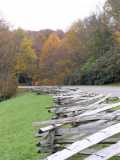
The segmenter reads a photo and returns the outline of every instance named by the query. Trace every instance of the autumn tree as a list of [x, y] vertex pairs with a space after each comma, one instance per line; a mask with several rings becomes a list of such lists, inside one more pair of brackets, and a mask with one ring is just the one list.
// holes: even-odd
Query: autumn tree
[[44, 46], [43, 46], [40, 59], [41, 59], [41, 62], [47, 61], [47, 59], [51, 57], [53, 54], [54, 56], [55, 50], [59, 47], [60, 41], [60, 40], [56, 33], [52, 33], [49, 37], [44, 44]]
[[32, 44], [32, 40], [22, 31], [18, 30], [16, 33], [16, 49], [17, 47], [16, 60], [15, 71], [18, 78], [23, 74], [25, 74], [25, 75], [34, 79], [34, 75], [36, 67], [36, 55], [34, 50], [33, 49]]
[[56, 83], [54, 79], [55, 65], [55, 63], [56, 51], [59, 46], [61, 41], [59, 37], [58, 37], [56, 33], [52, 33], [45, 42], [43, 46], [42, 51], [40, 57], [40, 69], [41, 73], [40, 75], [41, 79], [45, 82], [45, 84], [49, 83], [52, 84]]
[[15, 48], [14, 37], [13, 33], [9, 31], [9, 28], [1, 19], [0, 24], [0, 98], [5, 99], [12, 96], [15, 93], [16, 89], [16, 82], [14, 70], [15, 58], [16, 49]]

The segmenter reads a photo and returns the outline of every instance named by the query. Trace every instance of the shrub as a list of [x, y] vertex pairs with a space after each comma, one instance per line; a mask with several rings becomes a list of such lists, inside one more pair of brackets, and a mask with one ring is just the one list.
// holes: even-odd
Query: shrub
[[16, 90], [17, 86], [15, 78], [10, 78], [12, 77], [8, 78], [7, 80], [0, 80], [0, 101], [7, 99], [14, 95], [16, 92]]

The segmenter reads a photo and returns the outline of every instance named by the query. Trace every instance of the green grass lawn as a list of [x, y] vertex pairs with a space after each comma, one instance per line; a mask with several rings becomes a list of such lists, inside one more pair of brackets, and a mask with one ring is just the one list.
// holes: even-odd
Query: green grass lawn
[[44, 109], [48, 106], [52, 105], [52, 98], [48, 96], [39, 96], [31, 93], [21, 96], [19, 96], [10, 100], [0, 103], [0, 160], [33, 160], [37, 159], [41, 156], [40, 155], [36, 153], [35, 140], [33, 133], [33, 129], [32, 124], [33, 121], [49, 119], [51, 115], [47, 113], [47, 109]]

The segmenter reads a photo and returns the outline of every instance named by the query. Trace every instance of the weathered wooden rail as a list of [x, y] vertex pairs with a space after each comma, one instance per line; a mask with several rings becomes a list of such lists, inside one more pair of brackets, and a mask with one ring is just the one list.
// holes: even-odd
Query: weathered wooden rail
[[51, 120], [40, 122], [33, 122], [33, 126], [36, 127], [36, 131], [35, 136], [38, 140], [37, 147], [38, 152], [42, 152], [52, 154], [45, 159], [47, 160], [63, 160], [68, 159], [72, 157], [74, 158], [74, 154], [79, 156], [84, 155], [84, 160], [105, 160], [110, 158], [114, 156], [119, 156], [120, 152], [120, 110], [115, 108], [120, 106], [120, 102], [112, 102], [113, 99], [110, 94], [107, 95], [91, 93], [83, 92], [77, 87], [41, 87], [43, 88], [31, 89], [38, 94], [42, 94], [44, 93], [52, 95], [54, 100], [54, 106], [48, 108], [48, 111], [53, 113], [53, 117]]

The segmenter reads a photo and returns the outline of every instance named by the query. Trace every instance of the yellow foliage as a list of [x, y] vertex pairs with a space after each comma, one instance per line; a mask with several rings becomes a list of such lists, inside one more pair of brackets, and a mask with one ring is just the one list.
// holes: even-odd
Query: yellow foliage
[[21, 44], [21, 48], [23, 52], [24, 56], [26, 56], [28, 58], [32, 59], [36, 59], [36, 56], [34, 51], [32, 47], [32, 43], [31, 39], [25, 38], [24, 38]]
[[42, 49], [41, 57], [41, 61], [43, 61], [47, 58], [49, 58], [47, 57], [51, 54], [54, 54], [55, 50], [59, 47], [61, 41], [59, 37], [56, 35], [58, 34], [52, 33], [46, 41]]
[[114, 36], [115, 40], [120, 47], [120, 32], [118, 31], [116, 32], [115, 32]]
[[32, 64], [36, 59], [36, 55], [32, 47], [32, 43], [31, 39], [29, 39], [25, 37], [22, 41], [20, 47], [20, 53], [17, 53], [16, 59], [16, 63], [15, 68], [16, 72], [19, 73], [23, 72], [27, 70], [28, 67], [29, 69], [29, 65], [33, 65]]
[[16, 73], [20, 73], [25, 71], [26, 69], [26, 65], [22, 56], [17, 56], [16, 59], [16, 63], [15, 67]]

